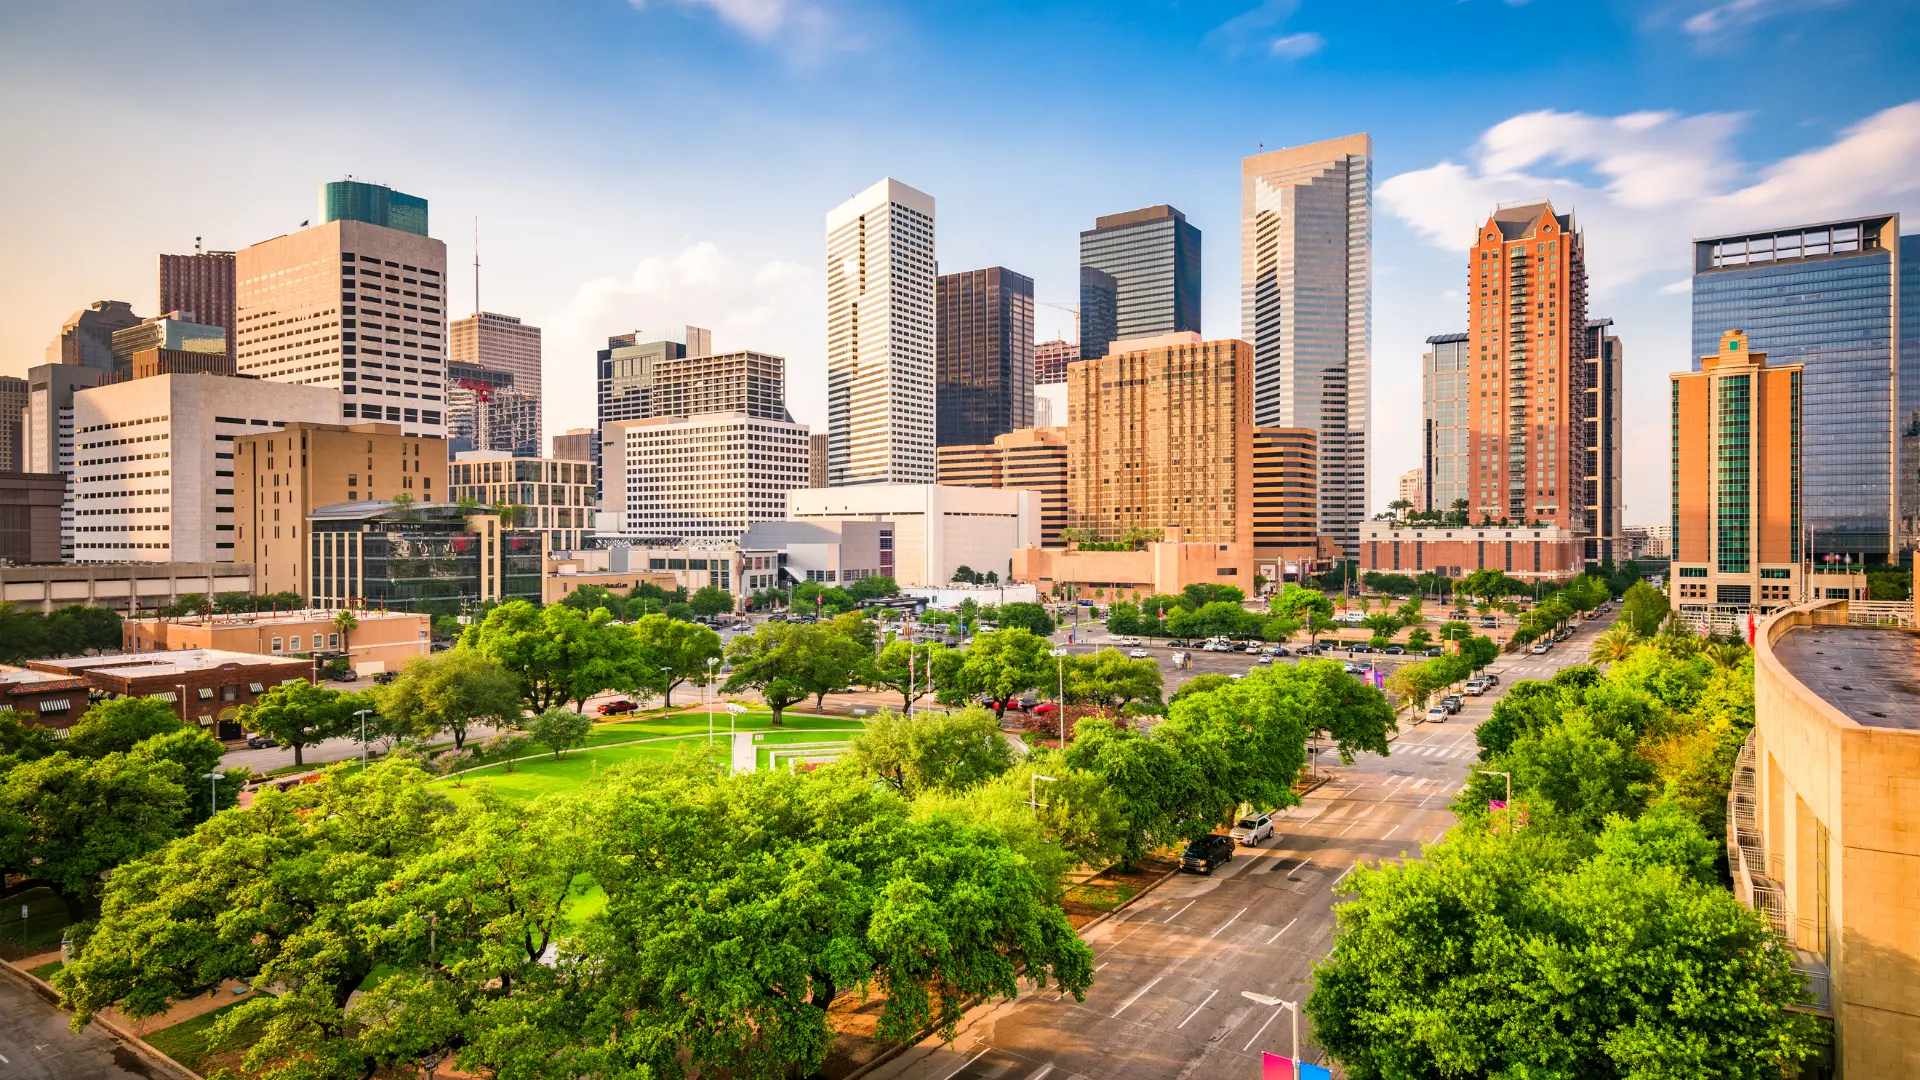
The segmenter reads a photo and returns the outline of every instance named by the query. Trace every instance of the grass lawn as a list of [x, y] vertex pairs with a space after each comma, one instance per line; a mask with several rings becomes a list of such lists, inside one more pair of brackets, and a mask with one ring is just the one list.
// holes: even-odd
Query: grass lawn
[[50, 980], [51, 976], [62, 968], [63, 963], [57, 960], [28, 970], [28, 974], [44, 981]]
[[257, 1040], [259, 1032], [250, 1026], [244, 1026], [218, 1046], [209, 1043], [211, 1028], [223, 1015], [244, 1002], [236, 1002], [145, 1035], [144, 1040], [191, 1070], [203, 1074], [207, 1072], [209, 1063], [215, 1056], [244, 1050]]
[[[707, 749], [703, 731], [698, 739], [686, 736], [662, 742], [573, 750], [557, 761], [550, 755], [518, 761], [512, 774], [499, 766], [460, 776], [462, 786], [454, 787], [452, 778], [438, 780], [435, 785], [455, 802], [468, 797], [477, 784], [488, 784], [498, 794], [515, 801], [528, 801], [548, 793], [574, 789], [593, 780], [600, 772], [623, 762], [639, 760], [669, 760], [681, 753], [697, 755]], [[722, 739], [713, 746], [717, 760], [726, 761], [729, 750]]]
[[[66, 905], [50, 890], [42, 887], [30, 889], [6, 898], [0, 905], [0, 943], [22, 950], [18, 955], [31, 955], [59, 945], [69, 921]], [[26, 918], [19, 917], [24, 906]]]

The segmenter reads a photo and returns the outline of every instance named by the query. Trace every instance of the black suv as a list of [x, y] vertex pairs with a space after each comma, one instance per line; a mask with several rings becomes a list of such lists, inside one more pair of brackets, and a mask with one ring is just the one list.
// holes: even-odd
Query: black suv
[[1229, 835], [1209, 834], [1191, 842], [1184, 850], [1181, 857], [1181, 869], [1211, 875], [1215, 866], [1231, 861], [1235, 844]]

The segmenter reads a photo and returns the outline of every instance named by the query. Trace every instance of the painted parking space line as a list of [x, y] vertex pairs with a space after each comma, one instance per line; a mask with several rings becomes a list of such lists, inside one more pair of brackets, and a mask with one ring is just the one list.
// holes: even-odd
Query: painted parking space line
[[1217, 938], [1219, 934], [1230, 926], [1249, 910], [1251, 905], [1244, 907], [1227, 921], [1209, 935], [1209, 939]]
[[1218, 992], [1217, 988], [1209, 992], [1205, 999], [1195, 1007], [1181, 1023], [1176, 1028], [1183, 1028], [1207, 1005]]
[[1112, 1018], [1117, 1018], [1127, 1009], [1165, 977], [1164, 974], [1156, 977], [1136, 991], [1112, 1014]]
[[1290, 929], [1298, 921], [1297, 917], [1283, 927], [1267, 940], [1266, 944], [1272, 944], [1276, 941]]

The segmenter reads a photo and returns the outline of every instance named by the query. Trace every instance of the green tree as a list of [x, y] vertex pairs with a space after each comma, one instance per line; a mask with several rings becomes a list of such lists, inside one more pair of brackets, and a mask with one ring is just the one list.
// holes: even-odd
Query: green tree
[[912, 644], [900, 638], [887, 643], [872, 662], [861, 671], [860, 681], [870, 687], [887, 689], [902, 695], [903, 708], [910, 709], [922, 698], [934, 692], [934, 655], [951, 651], [943, 647], [927, 643]]
[[350, 641], [351, 633], [358, 628], [359, 623], [357, 617], [351, 609], [340, 609], [333, 618], [332, 623], [340, 637], [340, 651], [342, 655], [351, 656], [351, 645]]
[[534, 710], [541, 711], [567, 701], [583, 701], [592, 694], [609, 689], [630, 689], [643, 681], [630, 635], [613, 625], [611, 614], [603, 609], [586, 613], [560, 604], [541, 608], [517, 599], [492, 608], [481, 622], [467, 626], [460, 643], [519, 677], [523, 697]]
[[[1336, 947], [1317, 969], [1306, 1007], [1318, 1040], [1355, 1080], [1437, 1074], [1430, 1063], [1447, 1062], [1447, 1075], [1701, 1077], [1773, 1080], [1811, 1056], [1818, 1040], [1813, 1019], [1784, 1007], [1801, 999], [1802, 984], [1765, 921], [1723, 889], [1693, 877], [1694, 867], [1665, 864], [1659, 846], [1602, 840], [1603, 854], [1582, 860], [1563, 838], [1547, 829], [1527, 829], [1512, 837], [1463, 830], [1418, 858], [1357, 869], [1339, 889], [1352, 899], [1339, 907]], [[1638, 858], [1619, 858], [1623, 845], [1639, 848]], [[1684, 853], [1697, 845], [1665, 845]]]
[[956, 713], [925, 712], [908, 717], [885, 709], [850, 740], [844, 762], [887, 784], [895, 791], [910, 798], [930, 789], [958, 793], [1005, 773], [1014, 763], [1014, 752], [993, 718], [985, 709], [971, 708]]
[[30, 876], [45, 881], [64, 902], [73, 923], [86, 919], [100, 890], [104, 874], [175, 839], [188, 812], [187, 778], [176, 762], [115, 752], [99, 758], [80, 758], [62, 753], [19, 764], [0, 775], [0, 840], [0, 870], [9, 875]]
[[661, 613], [643, 617], [631, 628], [638, 652], [636, 663], [646, 681], [661, 688], [664, 707], [670, 709], [672, 690], [688, 681], [704, 682], [714, 669], [708, 662], [723, 655], [719, 635], [708, 627], [673, 619]]
[[[203, 821], [213, 813], [214, 783], [221, 783], [220, 807], [230, 807], [236, 803], [242, 783], [250, 776], [250, 770], [244, 767], [220, 771], [219, 763], [226, 750], [224, 744], [202, 731], [183, 728], [145, 739], [131, 750], [130, 755], [135, 761], [148, 763], [169, 762], [178, 768], [178, 781], [189, 795], [185, 821], [192, 823]], [[224, 783], [207, 781], [205, 777], [217, 771], [223, 776]]]
[[1665, 595], [1643, 581], [1635, 581], [1624, 594], [1622, 606], [1622, 620], [1639, 637], [1650, 637], [1658, 633], [1669, 613], [1669, 604]]
[[566, 751], [582, 744], [592, 729], [592, 720], [580, 713], [559, 708], [552, 708], [543, 711], [527, 723], [526, 729], [530, 738], [552, 750], [556, 760], [561, 759]]
[[21, 608], [11, 602], [0, 601], [0, 663], [17, 664], [25, 660], [46, 656], [50, 650], [47, 623], [41, 613]]
[[252, 704], [240, 707], [240, 721], [246, 730], [264, 734], [294, 749], [295, 766], [303, 766], [303, 750], [333, 737], [354, 731], [354, 710], [371, 706], [364, 696], [345, 694], [327, 687], [310, 684], [303, 678], [271, 687]]
[[1108, 633], [1114, 636], [1125, 636], [1138, 634], [1143, 632], [1142, 620], [1140, 606], [1126, 601], [1119, 601], [1110, 606], [1106, 626]]
[[733, 597], [731, 593], [714, 585], [708, 585], [702, 587], [693, 593], [689, 602], [697, 615], [709, 618], [732, 611], [734, 607]]
[[180, 718], [177, 705], [157, 698], [140, 697], [109, 699], [94, 703], [68, 733], [65, 749], [80, 757], [103, 757], [111, 753], [130, 751], [134, 746], [154, 736], [186, 729], [190, 726]]
[[1050, 637], [1057, 628], [1054, 618], [1042, 604], [1027, 602], [1015, 602], [999, 606], [995, 623], [999, 629], [1022, 628], [1040, 637]]
[[887, 598], [899, 595], [900, 590], [894, 577], [883, 575], [873, 575], [856, 581], [846, 586], [845, 591], [857, 601], [864, 601]]
[[[110, 609], [85, 605], [76, 605], [58, 609], [45, 618], [49, 650], [54, 655], [76, 655], [91, 651], [98, 652], [118, 650], [122, 644], [121, 615]], [[0, 639], [5, 636], [5, 630], [0, 628]]]
[[979, 635], [960, 657], [960, 663], [951, 672], [950, 678], [939, 686], [939, 699], [946, 704], [958, 704], [976, 695], [985, 694], [995, 698], [995, 719], [1004, 715], [1005, 701], [1023, 692], [1050, 685], [1055, 681], [1056, 673], [1049, 642], [1023, 629], [1012, 628]]
[[1068, 702], [1118, 709], [1136, 701], [1159, 705], [1164, 682], [1158, 664], [1150, 659], [1135, 660], [1127, 658], [1117, 649], [1107, 648], [1088, 655], [1076, 655], [1068, 658], [1065, 673]]
[[18, 718], [23, 714], [10, 710], [0, 713], [0, 774], [21, 762], [35, 760], [52, 755], [63, 748], [60, 740], [54, 735], [53, 730], [32, 722], [25, 722]]
[[457, 648], [413, 658], [391, 683], [371, 689], [369, 693], [380, 715], [409, 718], [431, 732], [445, 731], [452, 735], [456, 749], [463, 748], [469, 727], [478, 720], [498, 726], [515, 726], [523, 715], [519, 680], [508, 670], [471, 649]]
[[772, 713], [772, 725], [781, 726], [784, 709], [813, 695], [817, 655], [824, 647], [824, 635], [817, 625], [770, 622], [756, 627], [754, 633], [735, 637], [727, 646], [726, 659], [734, 671], [723, 687], [728, 694], [751, 688], [757, 690]]

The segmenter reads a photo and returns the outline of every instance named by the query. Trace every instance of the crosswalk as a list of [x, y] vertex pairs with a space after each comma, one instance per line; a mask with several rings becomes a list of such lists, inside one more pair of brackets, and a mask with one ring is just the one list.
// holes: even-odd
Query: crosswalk
[[1389, 757], [1420, 756], [1438, 759], [1458, 759], [1478, 756], [1477, 748], [1464, 746], [1458, 747], [1446, 747], [1433, 744], [1407, 745], [1394, 744]]

